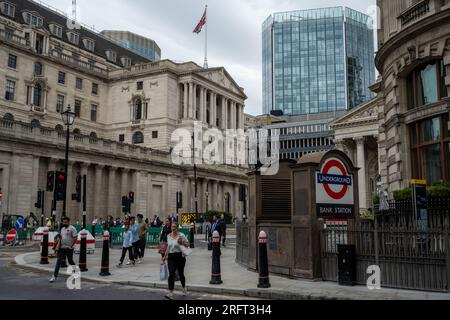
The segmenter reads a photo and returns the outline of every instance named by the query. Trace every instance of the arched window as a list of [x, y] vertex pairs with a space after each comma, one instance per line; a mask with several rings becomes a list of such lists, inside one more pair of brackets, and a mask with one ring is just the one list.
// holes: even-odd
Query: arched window
[[39, 128], [41, 125], [39, 120], [35, 119], [34, 118], [31, 122], [32, 129], [33, 128]]
[[62, 125], [57, 125], [55, 128], [55, 130], [59, 133], [63, 133], [64, 131], [64, 129]]
[[138, 131], [139, 132], [134, 133], [132, 139], [132, 143], [135, 144], [140, 144], [144, 143], [144, 137], [143, 133]]
[[91, 140], [92, 139], [93, 140], [97, 140], [97, 134], [95, 132], [91, 132], [89, 136]]
[[73, 130], [73, 133], [76, 135], [80, 135], [81, 133], [80, 129], [77, 128]]
[[137, 98], [134, 103], [134, 120], [141, 120], [142, 118], [142, 102], [141, 98]]
[[40, 83], [36, 83], [34, 86], [33, 99], [33, 105], [39, 107], [41, 107], [42, 103], [43, 91], [42, 86]]
[[14, 121], [14, 116], [10, 113], [6, 113], [3, 117], [4, 120], [9, 121]]

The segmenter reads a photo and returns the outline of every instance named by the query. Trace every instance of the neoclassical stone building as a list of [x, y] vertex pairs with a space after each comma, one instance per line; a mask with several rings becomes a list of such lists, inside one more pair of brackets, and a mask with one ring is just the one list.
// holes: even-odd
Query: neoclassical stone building
[[424, 179], [429, 184], [450, 180], [450, 125], [449, 121], [450, 105], [450, 1], [428, 0], [419, 1], [403, 0], [376, 1], [380, 9], [381, 23], [378, 35], [379, 47], [375, 61], [381, 77], [370, 88], [377, 95], [374, 99], [362, 105], [336, 120], [332, 124], [336, 146], [347, 153], [359, 169], [360, 202], [362, 211], [371, 207], [373, 194], [376, 190], [377, 176], [379, 172], [381, 179], [381, 187], [392, 196], [393, 191], [409, 187], [411, 179]]
[[378, 51], [376, 57], [376, 65], [382, 77], [379, 93], [378, 111], [379, 117], [380, 170], [384, 187], [391, 192], [409, 186], [410, 179], [426, 179], [429, 184], [450, 180], [450, 152], [449, 148], [450, 138], [449, 118], [450, 106], [450, 0], [377, 0], [381, 15], [381, 28], [378, 32]]
[[[246, 95], [224, 68], [202, 68], [193, 62], [177, 63], [167, 60], [153, 63], [89, 29], [72, 23], [64, 16], [33, 1], [13, 0], [0, 2], [0, 134], [0, 186], [4, 194], [2, 212], [26, 215], [33, 211], [38, 189], [45, 190], [47, 172], [64, 168], [65, 133], [60, 113], [69, 106], [78, 114], [70, 136], [70, 154], [68, 184], [68, 214], [75, 220], [81, 220], [82, 206], [70, 199], [75, 187], [74, 177], [77, 173], [88, 174], [88, 220], [95, 216], [121, 216], [121, 197], [133, 190], [136, 200], [131, 212], [143, 212], [148, 218], [154, 214], [165, 215], [176, 210], [176, 192], [183, 192], [183, 212], [193, 212], [195, 207], [194, 190], [194, 171], [191, 165], [173, 165], [170, 152], [175, 145], [171, 140], [172, 132], [180, 127], [192, 130], [194, 121], [200, 122], [204, 129], [215, 128], [220, 130], [244, 128], [244, 108]], [[246, 184], [246, 169], [233, 165], [200, 165], [197, 172], [199, 212], [214, 209], [228, 211], [239, 218], [242, 213], [242, 203], [238, 201], [239, 184]], [[49, 217], [52, 195], [47, 191], [45, 199], [46, 206], [45, 215]], [[59, 215], [63, 206], [59, 203], [57, 209]]]

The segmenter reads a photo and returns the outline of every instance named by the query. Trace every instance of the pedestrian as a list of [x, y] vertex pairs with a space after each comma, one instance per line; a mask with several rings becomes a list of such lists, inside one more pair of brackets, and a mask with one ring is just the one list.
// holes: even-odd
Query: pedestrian
[[78, 235], [76, 230], [70, 223], [70, 218], [64, 216], [62, 227], [60, 233], [61, 238], [57, 258], [56, 264], [53, 277], [50, 280], [50, 284], [56, 281], [59, 274], [59, 270], [62, 263], [65, 262], [66, 256], [70, 265], [74, 266], [76, 265], [73, 260], [74, 246], [77, 240]]
[[186, 281], [184, 273], [185, 263], [186, 265], [186, 259], [184, 255], [183, 256], [182, 246], [189, 249], [190, 245], [186, 238], [184, 234], [178, 232], [179, 226], [177, 222], [172, 222], [171, 227], [171, 233], [167, 235], [167, 248], [165, 254], [163, 258], [163, 263], [168, 262], [169, 276], [168, 280], [169, 292], [166, 296], [167, 299], [172, 299], [175, 283], [175, 272], [178, 271], [182, 287], [183, 296], [187, 294], [186, 285]]
[[140, 255], [139, 251], [140, 247], [139, 242], [139, 226], [136, 222], [136, 218], [134, 217], [130, 217], [130, 230], [132, 234], [132, 243], [134, 255], [134, 260], [139, 263], [139, 259]]
[[135, 261], [133, 253], [132, 238], [132, 234], [130, 230], [130, 226], [127, 224], [125, 224], [125, 228], [123, 234], [123, 240], [122, 253], [119, 264], [116, 266], [119, 268], [123, 266], [123, 262], [125, 258], [125, 256], [128, 250], [129, 257], [129, 260], [126, 265], [131, 265], [135, 266]]
[[163, 259], [167, 248], [167, 236], [172, 232], [171, 227], [171, 222], [170, 218], [168, 218], [165, 220], [165, 224], [161, 232], [160, 241], [159, 252], [162, 256]]
[[142, 214], [138, 214], [137, 217], [139, 228], [139, 256], [139, 263], [143, 263], [144, 261], [145, 250], [147, 242], [147, 236], [148, 226], [143, 219], [144, 218]]
[[219, 234], [221, 235], [222, 245], [224, 247], [225, 247], [226, 241], [226, 233], [227, 225], [224, 214], [222, 214], [219, 223], [219, 227], [220, 231]]

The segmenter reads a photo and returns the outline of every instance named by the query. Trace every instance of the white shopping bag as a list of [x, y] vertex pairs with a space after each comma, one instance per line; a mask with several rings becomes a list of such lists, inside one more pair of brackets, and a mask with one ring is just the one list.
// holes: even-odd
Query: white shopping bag
[[165, 264], [161, 264], [160, 269], [160, 280], [162, 281], [166, 281], [168, 278], [168, 269], [167, 264], [163, 263]]

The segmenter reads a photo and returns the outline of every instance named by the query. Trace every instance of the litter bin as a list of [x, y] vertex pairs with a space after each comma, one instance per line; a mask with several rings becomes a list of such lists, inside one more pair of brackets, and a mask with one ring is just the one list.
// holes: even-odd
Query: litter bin
[[352, 245], [338, 245], [338, 277], [339, 285], [348, 286], [354, 286], [356, 283], [356, 246]]

